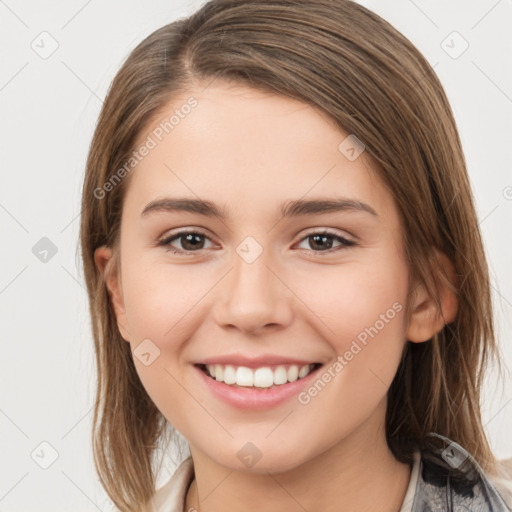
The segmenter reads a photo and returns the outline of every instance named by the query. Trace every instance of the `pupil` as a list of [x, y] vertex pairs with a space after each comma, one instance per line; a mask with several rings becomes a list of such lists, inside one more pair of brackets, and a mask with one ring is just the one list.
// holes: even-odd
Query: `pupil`
[[[186, 249], [186, 245], [191, 243], [191, 245], [189, 248], [193, 249], [197, 249], [199, 244], [200, 246], [201, 244], [201, 235], [197, 234], [189, 234], [185, 235], [185, 243], [183, 244]], [[193, 243], [193, 241], [194, 237], [197, 243], [198, 239], [200, 240], [198, 244]]]
[[[317, 244], [318, 239], [319, 239], [325, 244], [327, 239], [331, 242], [327, 244], [329, 246], [326, 248], [330, 249], [332, 245], [332, 241], [329, 236], [325, 235], [313, 235], [312, 237], [314, 242], [313, 245]], [[320, 249], [325, 248], [325, 245], [324, 246], [320, 246]], [[314, 250], [319, 250], [317, 249], [313, 247]]]

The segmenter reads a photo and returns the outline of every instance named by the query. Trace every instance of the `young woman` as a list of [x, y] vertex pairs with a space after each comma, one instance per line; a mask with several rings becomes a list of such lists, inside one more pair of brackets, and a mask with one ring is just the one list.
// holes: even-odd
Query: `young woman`
[[[481, 420], [479, 397], [485, 363], [496, 353], [488, 271], [459, 138], [447, 98], [432, 68], [412, 44], [379, 16], [348, 0], [212, 0], [194, 14], [156, 30], [131, 53], [114, 80], [103, 107], [90, 150], [83, 192], [81, 246], [90, 302], [99, 380], [94, 418], [93, 442], [96, 466], [103, 485], [118, 510], [207, 511], [330, 511], [511, 510], [510, 482], [490, 450]], [[166, 485], [155, 491], [158, 451], [169, 451], [173, 432], [181, 433], [191, 451]]]

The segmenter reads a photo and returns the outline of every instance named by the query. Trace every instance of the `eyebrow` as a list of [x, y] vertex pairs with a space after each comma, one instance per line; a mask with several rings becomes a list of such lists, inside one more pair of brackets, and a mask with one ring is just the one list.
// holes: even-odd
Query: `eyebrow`
[[[283, 218], [319, 214], [324, 214], [342, 211], [357, 211], [366, 212], [376, 217], [379, 217], [376, 211], [366, 203], [356, 200], [344, 198], [337, 199], [291, 200], [282, 204], [279, 209]], [[207, 200], [188, 198], [164, 198], [149, 202], [142, 212], [141, 216], [144, 217], [155, 212], [188, 212], [211, 217], [218, 217], [221, 219], [225, 219], [229, 217], [225, 207], [220, 208], [214, 203]]]

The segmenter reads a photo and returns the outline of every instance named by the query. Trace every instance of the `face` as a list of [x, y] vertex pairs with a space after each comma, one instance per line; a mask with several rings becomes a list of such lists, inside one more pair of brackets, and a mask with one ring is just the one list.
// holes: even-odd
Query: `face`
[[[205, 89], [197, 88], [175, 98], [140, 137], [140, 146], [151, 138], [156, 143], [133, 169], [123, 208], [120, 242], [120, 272], [110, 284], [120, 331], [131, 346], [138, 374], [150, 397], [171, 424], [189, 440], [192, 453], [229, 468], [254, 472], [281, 471], [300, 466], [318, 455], [383, 428], [387, 391], [396, 371], [407, 336], [405, 310], [408, 288], [408, 270], [404, 255], [400, 219], [392, 196], [380, 180], [366, 152], [349, 134], [339, 130], [325, 115], [302, 102], [245, 87], [215, 82]], [[193, 108], [180, 110], [179, 122], [159, 140], [154, 131], [192, 96], [198, 102]], [[208, 368], [217, 376], [207, 376]]]

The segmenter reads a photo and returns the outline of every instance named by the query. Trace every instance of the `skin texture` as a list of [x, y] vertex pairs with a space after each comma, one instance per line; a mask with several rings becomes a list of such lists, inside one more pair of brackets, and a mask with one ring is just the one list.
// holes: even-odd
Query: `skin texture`
[[[398, 511], [409, 481], [410, 467], [395, 460], [385, 441], [386, 392], [395, 375], [405, 341], [424, 342], [445, 325], [440, 312], [421, 286], [413, 286], [411, 319], [408, 325], [404, 314], [410, 284], [403, 249], [401, 223], [392, 195], [381, 181], [365, 151], [352, 162], [337, 147], [350, 134], [341, 132], [323, 113], [291, 98], [217, 81], [207, 87], [198, 86], [173, 99], [140, 137], [142, 143], [158, 123], [193, 95], [199, 103], [134, 169], [123, 207], [120, 246], [120, 269], [105, 275], [122, 337], [135, 349], [146, 338], [159, 347], [160, 355], [147, 367], [134, 357], [140, 379], [159, 410], [189, 442], [197, 477], [188, 491], [186, 505], [203, 511], [248, 510], [285, 511], [313, 510]], [[320, 362], [329, 367], [349, 349], [354, 339], [397, 303], [403, 307], [308, 404], [300, 404], [295, 396], [278, 406], [262, 411], [241, 411], [218, 400], [201, 381], [193, 364], [207, 357], [238, 353], [252, 357], [268, 353]], [[291, 200], [337, 197], [361, 201], [371, 206], [378, 215], [354, 210], [281, 218], [279, 204]], [[224, 220], [188, 212], [157, 212], [140, 216], [148, 202], [166, 197], [185, 197], [211, 200], [230, 215]], [[183, 237], [172, 241], [172, 247], [189, 251], [186, 255], [174, 254], [156, 243], [178, 231], [178, 227], [205, 232], [195, 252]], [[264, 250], [250, 265], [235, 250], [250, 235]], [[236, 455], [247, 442], [254, 443], [263, 457], [249, 469]], [[447, 290], [440, 290], [444, 320], [450, 322], [456, 314], [456, 298]], [[357, 243], [345, 247], [334, 237], [316, 245], [309, 235], [326, 229]], [[112, 252], [103, 246], [94, 254], [99, 269], [104, 270]]]

